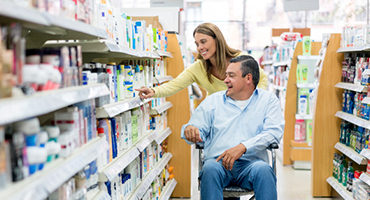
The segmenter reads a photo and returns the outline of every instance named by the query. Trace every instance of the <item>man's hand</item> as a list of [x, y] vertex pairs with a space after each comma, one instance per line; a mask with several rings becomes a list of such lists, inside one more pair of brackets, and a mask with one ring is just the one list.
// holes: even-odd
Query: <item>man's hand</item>
[[220, 161], [222, 158], [222, 164], [226, 169], [227, 170], [232, 170], [234, 162], [238, 159], [246, 152], [246, 148], [243, 144], [239, 144], [239, 145], [227, 150], [219, 156], [216, 160], [216, 162]]
[[186, 127], [184, 131], [184, 134], [187, 140], [194, 143], [202, 142], [204, 141], [200, 138], [199, 129], [197, 127], [190, 125]]
[[143, 86], [144, 87], [139, 88], [141, 89], [136, 89], [134, 90], [139, 91], [139, 95], [141, 99], [145, 99], [153, 97], [155, 93], [154, 90], [151, 89]]

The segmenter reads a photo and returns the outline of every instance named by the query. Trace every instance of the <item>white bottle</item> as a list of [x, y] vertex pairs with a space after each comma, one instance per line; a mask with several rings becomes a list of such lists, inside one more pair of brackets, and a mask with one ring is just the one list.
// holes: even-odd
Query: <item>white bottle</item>
[[305, 95], [300, 95], [298, 106], [298, 114], [302, 115], [306, 115], [307, 113], [307, 96]]

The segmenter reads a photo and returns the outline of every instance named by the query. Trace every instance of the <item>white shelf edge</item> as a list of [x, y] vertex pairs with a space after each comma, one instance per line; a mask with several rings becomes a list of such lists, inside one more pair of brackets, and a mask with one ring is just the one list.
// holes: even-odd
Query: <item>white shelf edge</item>
[[336, 190], [341, 196], [343, 198], [346, 200], [355, 200], [352, 197], [351, 193], [350, 193], [336, 180], [334, 179], [336, 178], [330, 177], [326, 180], [332, 187], [332, 188]]
[[149, 187], [151, 183], [155, 178], [159, 172], [158, 172], [157, 168], [158, 166], [164, 164], [161, 162], [164, 162], [163, 157], [157, 164], [150, 169], [142, 180], [137, 186], [133, 192], [130, 198], [127, 198], [131, 200], [136, 199], [141, 199], [144, 194]]
[[139, 98], [141, 97], [134, 97], [136, 98], [129, 99], [108, 104], [101, 107], [96, 108], [96, 117], [99, 118], [104, 118], [113, 117], [119, 114], [124, 112], [138, 107], [144, 104], [145, 102], [144, 100], [144, 102]]
[[157, 50], [157, 54], [160, 56], [168, 57], [173, 58], [172, 54], [169, 52], [161, 51]]
[[363, 172], [360, 176], [360, 180], [361, 180], [366, 183], [366, 184], [370, 186], [370, 174], [369, 174], [365, 172]]
[[159, 163], [157, 163], [156, 167], [155, 167], [157, 171], [156, 175], [160, 174], [163, 168], [166, 166], [173, 156], [170, 152], [169, 152], [165, 154], [162, 158]]
[[135, 146], [139, 151], [140, 152], [142, 152], [149, 144], [153, 142], [158, 135], [157, 131], [153, 130], [148, 133], [146, 134], [145, 135], [141, 140], [137, 142]]
[[156, 84], [159, 83], [163, 83], [164, 82], [173, 80], [173, 77], [171, 76], [162, 76], [158, 77], [154, 77], [153, 80], [155, 82], [152, 82]]
[[129, 149], [128, 149], [118, 156], [111, 162], [109, 163], [100, 170], [99, 171], [99, 182], [105, 182], [108, 180], [113, 180], [118, 174], [120, 172], [125, 168], [140, 154], [138, 150], [135, 146], [133, 146]]
[[307, 56], [299, 55], [298, 54], [297, 59], [302, 60], [310, 60], [308, 59], [312, 60], [316, 60], [321, 58], [320, 57], [319, 55], [313, 55]]
[[7, 187], [2, 191], [0, 193], [0, 199], [7, 199], [11, 200], [20, 199], [27, 197], [31, 199], [43, 199], [45, 198], [66, 181], [88, 164], [97, 158], [99, 154], [105, 151], [108, 147], [105, 137], [100, 138], [96, 138], [83, 145], [81, 148], [75, 150], [70, 156], [66, 158], [62, 158], [58, 159], [51, 163], [42, 170], [27, 178], [21, 181]]
[[315, 88], [315, 84], [311, 83], [312, 84], [304, 83], [297, 83], [296, 86], [297, 84], [297, 88], [303, 88], [314, 89]]
[[346, 83], [340, 82], [336, 84], [335, 87], [348, 90], [359, 92], [366, 92], [367, 90], [367, 86], [353, 84], [351, 83]]
[[173, 106], [171, 102], [167, 101], [168, 102], [163, 103], [159, 106], [152, 109], [150, 109], [150, 115], [155, 115], [160, 114], [167, 110]]
[[313, 119], [313, 115], [304, 115], [296, 114], [295, 117], [297, 119], [305, 119], [303, 120], [311, 119], [312, 120]]
[[359, 153], [367, 159], [370, 159], [370, 149], [364, 149]]
[[267, 61], [263, 61], [262, 60], [261, 65], [269, 65], [273, 64], [273, 60], [265, 60]]
[[278, 66], [282, 66], [289, 65], [289, 62], [287, 61], [283, 61], [281, 62], [277, 62], [273, 63], [273, 66], [277, 67]]
[[337, 114], [336, 112], [335, 116], [352, 123], [358, 126], [363, 127], [369, 129], [370, 129], [370, 121], [363, 119], [351, 114], [346, 113], [342, 111], [337, 111]]
[[335, 144], [335, 148], [357, 163], [357, 164], [362, 165], [367, 165], [367, 159], [363, 156], [352, 149], [343, 144], [342, 144], [338, 142], [338, 143]]
[[364, 75], [370, 76], [370, 69], [365, 69], [363, 73], [361, 74]]
[[337, 53], [355, 52], [364, 51], [368, 51], [370, 48], [370, 46], [368, 45], [361, 45], [363, 46], [347, 47], [342, 47], [337, 50]]
[[14, 122], [28, 118], [45, 114], [76, 103], [95, 98], [109, 94], [109, 91], [105, 84], [93, 84], [95, 85], [78, 86], [36, 93], [32, 95], [28, 96], [19, 97], [5, 98], [0, 100], [0, 113], [7, 113], [0, 116], [0, 125], [8, 124]]
[[169, 199], [177, 184], [177, 182], [174, 177], [173, 179], [171, 179], [167, 185], [167, 186], [159, 198], [159, 200], [169, 200]]
[[[45, 26], [49, 26], [50, 24], [40, 12], [35, 9], [19, 6], [13, 3], [8, 2], [0, 1], [0, 16], [10, 18], [14, 20], [14, 22], [19, 21], [23, 21], [27, 23], [30, 23]], [[13, 12], [16, 10], [18, 12]]]
[[365, 97], [362, 101], [361, 103], [366, 104], [370, 104], [370, 97]]
[[159, 133], [157, 138], [154, 140], [158, 143], [156, 144], [161, 144], [172, 132], [172, 131], [168, 126], [167, 128], [160, 133]]
[[286, 88], [285, 86], [281, 86], [275, 85], [273, 83], [273, 87], [274, 89], [283, 91], [287, 89]]
[[105, 191], [101, 190], [99, 190], [97, 194], [98, 195], [96, 195], [92, 198], [91, 199], [87, 198], [87, 200], [111, 200], [111, 198], [109, 194]]

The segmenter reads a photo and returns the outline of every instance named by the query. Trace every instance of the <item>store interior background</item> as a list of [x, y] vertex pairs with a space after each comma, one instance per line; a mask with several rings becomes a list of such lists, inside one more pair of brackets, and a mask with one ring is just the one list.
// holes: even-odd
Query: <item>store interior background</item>
[[[309, 28], [311, 32], [311, 40], [321, 42], [323, 33], [341, 33], [341, 29], [346, 25], [366, 24], [367, 19], [366, 6], [368, 1], [362, 0], [319, 0], [319, 9], [306, 11], [292, 11], [288, 12], [284, 11], [284, 0], [247, 1], [247, 0], [178, 0], [170, 1], [148, 0], [129, 0], [121, 1], [117, 0], [112, 2], [113, 5], [126, 8], [142, 8], [172, 6], [179, 6], [181, 9], [179, 16], [179, 24], [178, 31], [179, 35], [184, 35], [186, 43], [186, 48], [191, 52], [196, 52], [196, 48], [192, 34], [196, 26], [204, 22], [211, 22], [217, 25], [222, 31], [229, 46], [248, 52], [258, 60], [263, 54], [263, 50], [265, 46], [278, 45], [281, 43], [280, 37], [272, 37], [272, 29], [289, 28]], [[282, 153], [278, 151], [278, 186], [279, 199], [316, 199], [312, 197], [311, 188], [311, 170], [296, 170], [289, 166], [283, 166], [282, 161]], [[192, 181], [192, 196], [190, 199], [198, 200], [199, 196], [197, 189], [196, 181]], [[332, 198], [319, 198], [322, 199], [342, 199], [333, 189]], [[192, 163], [192, 169], [197, 170], [197, 163]], [[189, 64], [194, 61], [192, 56], [189, 52], [189, 55], [193, 59], [188, 60]], [[196, 173], [192, 173], [192, 179], [196, 179]], [[249, 199], [249, 197], [242, 197], [242, 200]], [[196, 160], [196, 155], [192, 158]]]

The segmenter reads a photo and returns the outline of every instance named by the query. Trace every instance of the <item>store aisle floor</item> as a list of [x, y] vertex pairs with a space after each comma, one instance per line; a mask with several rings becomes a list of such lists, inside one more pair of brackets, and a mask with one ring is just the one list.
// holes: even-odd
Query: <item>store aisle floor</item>
[[[311, 181], [311, 170], [295, 170], [290, 166], [283, 166], [281, 160], [282, 159], [277, 158], [277, 173], [278, 181], [277, 185], [278, 193], [279, 200], [334, 200], [338, 200], [342, 198], [313, 198], [310, 193], [311, 187], [310, 189]], [[199, 194], [194, 194], [192, 198], [186, 199], [181, 197], [181, 200], [199, 200]], [[250, 197], [242, 197], [241, 200], [248, 200]], [[180, 198], [171, 198], [171, 200], [180, 200]]]

